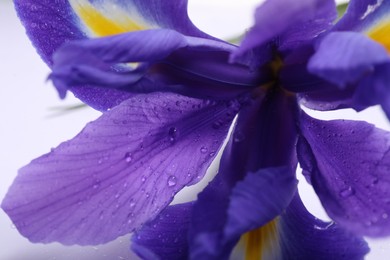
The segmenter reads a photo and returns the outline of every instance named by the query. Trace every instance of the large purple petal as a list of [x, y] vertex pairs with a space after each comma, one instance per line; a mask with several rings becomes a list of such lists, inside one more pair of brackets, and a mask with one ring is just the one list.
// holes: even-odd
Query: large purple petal
[[239, 101], [213, 101], [193, 99], [174, 94], [157, 94], [139, 95], [104, 113], [102, 117], [90, 124], [77, 136], [72, 140], [62, 144], [51, 152], [33, 161], [20, 171], [3, 202], [2, 207], [10, 217], [20, 232], [34, 242], [47, 242], [56, 241], [66, 244], [96, 244], [103, 243], [130, 232], [155, 216], [170, 203], [174, 195], [184, 186], [195, 183], [200, 180], [223, 142], [232, 121], [240, 106]]
[[248, 33], [244, 39], [238, 50], [234, 55], [236, 58], [242, 55], [252, 49], [264, 45], [279, 36], [278, 45], [283, 50], [293, 48], [313, 38], [325, 29], [329, 27], [336, 16], [335, 6], [333, 1], [314, 0], [305, 0], [292, 2], [288, 0], [268, 0], [257, 8], [255, 15], [255, 24]]
[[156, 219], [146, 224], [134, 234], [132, 241], [132, 249], [143, 259], [186, 259], [188, 252], [188, 242], [187, 238], [190, 221], [190, 217], [192, 212], [193, 202], [170, 206], [163, 210]]
[[373, 72], [376, 65], [387, 63], [390, 61], [387, 51], [380, 45], [371, 40], [367, 37], [361, 34], [352, 32], [334, 32], [326, 36], [321, 42], [318, 49], [311, 59], [308, 65], [308, 70], [312, 73], [319, 76], [328, 81], [339, 86], [340, 88], [344, 89], [350, 84], [354, 84], [356, 83], [365, 76]]
[[324, 222], [316, 218], [307, 211], [301, 201], [297, 194], [288, 208], [285, 213], [280, 216], [278, 220], [278, 227], [277, 229], [279, 236], [278, 240], [279, 248], [275, 248], [280, 254], [282, 259], [313, 259], [326, 260], [331, 259], [335, 260], [344, 259], [363, 259], [364, 255], [368, 253], [369, 249], [367, 244], [362, 238], [356, 237], [333, 222]]
[[[286, 96], [280, 91], [271, 92], [265, 97], [254, 100], [243, 107], [237, 119], [235, 128], [222, 156], [219, 173], [215, 178], [198, 197], [198, 201], [195, 203], [192, 224], [190, 230], [190, 244], [191, 257], [195, 259], [205, 259], [212, 258], [223, 259], [227, 257], [235, 244], [234, 237], [228, 238], [223, 234], [229, 218], [227, 213], [229, 208], [230, 195], [238, 182], [244, 179], [249, 172], [259, 172], [263, 168], [287, 166], [288, 167], [295, 168], [295, 159], [293, 151], [296, 138], [294, 112], [297, 108], [294, 97]], [[250, 220], [247, 224], [253, 224]], [[242, 223], [241, 227], [246, 226]]]
[[359, 235], [378, 236], [388, 235], [390, 231], [390, 152], [390, 133], [377, 128], [365, 122], [337, 120], [329, 121], [322, 121], [311, 118], [302, 112], [300, 123], [302, 132], [298, 145], [298, 157], [305, 174], [310, 180], [323, 205], [329, 216], [342, 226]]

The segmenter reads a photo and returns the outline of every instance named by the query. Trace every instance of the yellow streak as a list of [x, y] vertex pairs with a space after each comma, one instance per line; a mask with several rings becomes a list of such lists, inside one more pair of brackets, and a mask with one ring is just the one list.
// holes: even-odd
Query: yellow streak
[[372, 39], [377, 42], [381, 44], [386, 48], [389, 53], [390, 51], [390, 21], [384, 21], [374, 27], [367, 32], [367, 35]]
[[266, 249], [270, 249], [278, 242], [277, 227], [278, 219], [273, 219], [275, 220], [271, 221], [264, 226], [255, 230], [249, 232], [244, 235], [244, 238], [246, 242], [246, 260], [258, 260], [262, 259]]
[[[98, 10], [91, 4], [87, 1], [79, 1], [70, 1], [73, 9], [79, 17], [85, 24], [95, 35], [100, 37], [118, 34], [133, 31], [141, 30], [145, 29], [145, 28], [128, 17], [119, 11], [116, 19], [112, 19], [108, 17]], [[119, 18], [122, 18], [120, 22]]]

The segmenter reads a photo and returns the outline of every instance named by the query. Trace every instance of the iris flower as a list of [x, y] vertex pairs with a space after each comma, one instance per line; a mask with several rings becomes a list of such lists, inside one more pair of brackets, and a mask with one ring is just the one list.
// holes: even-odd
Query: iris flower
[[[56, 0], [15, 0], [15, 6], [29, 36], [42, 58], [53, 69], [50, 77], [62, 98], [69, 90], [87, 104], [103, 112], [101, 117], [87, 125], [78, 135], [22, 168], [1, 205], [21, 234], [33, 242], [90, 245], [105, 243], [134, 231], [132, 249], [144, 259], [227, 259], [241, 239], [249, 259], [361, 259], [369, 250], [362, 236], [380, 237], [390, 235], [390, 134], [366, 122], [343, 120], [322, 121], [308, 116], [301, 108], [302, 104], [319, 111], [349, 107], [359, 110], [378, 103], [389, 113], [387, 83], [389, 62], [387, 33], [390, 27], [388, 21], [389, 1], [353, 0], [343, 18], [335, 24], [337, 14], [334, 2], [330, 0], [268, 0], [255, 10], [255, 23], [238, 47], [203, 33], [192, 24], [187, 15], [187, 1], [137, 0]], [[311, 215], [304, 207], [299, 197], [295, 175], [298, 161], [307, 180], [313, 187], [332, 222], [324, 222]], [[176, 193], [186, 186], [196, 184], [203, 176], [226, 139], [227, 143], [223, 150], [218, 174], [198, 196], [197, 200], [170, 206]], [[232, 134], [228, 135], [229, 127], [233, 124]]]

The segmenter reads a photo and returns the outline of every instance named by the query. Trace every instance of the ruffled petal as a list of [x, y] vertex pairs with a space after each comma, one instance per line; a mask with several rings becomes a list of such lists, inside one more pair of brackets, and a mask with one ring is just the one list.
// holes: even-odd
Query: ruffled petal
[[277, 44], [281, 50], [285, 50], [293, 48], [307, 41], [312, 39], [327, 28], [331, 26], [331, 22], [336, 18], [336, 9], [333, 1], [311, 0], [296, 1], [292, 2], [287, 0], [268, 0], [257, 8], [255, 15], [255, 24], [248, 33], [241, 44], [239, 50], [233, 55], [236, 59], [250, 50], [268, 43], [277, 37], [279, 37]]
[[66, 244], [95, 244], [104, 243], [139, 228], [143, 223], [153, 218], [172, 201], [174, 195], [185, 186], [200, 180], [215, 156], [225, 137], [232, 121], [240, 106], [237, 101], [211, 101], [194, 99], [168, 93], [164, 94], [157, 93], [149, 95], [139, 95], [122, 103], [89, 125], [77, 136], [72, 140], [62, 144], [51, 152], [33, 161], [21, 170], [2, 203], [2, 207], [8, 214], [19, 231], [33, 242], [49, 242], [56, 241]]
[[[194, 212], [189, 235], [191, 258], [196, 259], [223, 259], [228, 257], [238, 238], [234, 236], [241, 231], [253, 224], [251, 216], [242, 219], [243, 223], [234, 221], [234, 216], [229, 220], [228, 212], [230, 205], [230, 197], [236, 184], [245, 178], [249, 172], [256, 172], [260, 174], [262, 168], [287, 167], [293, 169], [296, 165], [295, 158], [293, 152], [296, 138], [295, 121], [291, 112], [297, 109], [295, 99], [290, 96], [285, 96], [279, 92], [273, 92], [263, 99], [259, 98], [247, 104], [240, 112], [237, 119], [235, 128], [222, 156], [218, 175], [199, 195], [194, 207]], [[229, 231], [225, 231], [226, 226], [234, 223], [238, 225], [229, 226]], [[229, 232], [232, 236], [228, 238], [224, 232]], [[269, 215], [262, 219], [263, 222]]]
[[131, 247], [133, 251], [139, 255], [142, 259], [186, 259], [188, 254], [188, 243], [187, 239], [189, 224], [193, 206], [193, 202], [192, 202], [170, 206], [163, 210], [156, 219], [146, 224], [133, 235]]
[[365, 76], [373, 72], [376, 65], [386, 63], [390, 61], [387, 51], [380, 45], [371, 40], [365, 36], [358, 33], [350, 32], [335, 32], [328, 35], [322, 40], [317, 51], [312, 57], [308, 65], [308, 70], [312, 73], [339, 86], [340, 88], [344, 89], [350, 84], [356, 83]]
[[384, 236], [390, 234], [390, 170], [390, 133], [377, 128], [365, 122], [337, 120], [329, 121], [322, 121], [311, 118], [302, 112], [300, 123], [302, 134], [299, 140], [297, 148], [299, 160], [303, 169], [303, 173], [309, 178], [325, 209], [331, 218], [347, 229], [359, 235], [376, 236]]

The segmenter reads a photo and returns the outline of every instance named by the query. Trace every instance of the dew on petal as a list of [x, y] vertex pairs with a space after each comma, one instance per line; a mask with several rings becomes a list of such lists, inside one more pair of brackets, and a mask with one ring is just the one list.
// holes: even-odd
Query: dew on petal
[[351, 196], [355, 193], [354, 189], [350, 186], [340, 191], [339, 195], [341, 196], [339, 197], [346, 198], [347, 198]]
[[203, 153], [207, 153], [208, 149], [206, 147], [202, 146], [200, 149], [200, 152]]
[[176, 141], [177, 135], [177, 128], [173, 127], [171, 127], [168, 132], [169, 140], [172, 143]]
[[167, 183], [169, 187], [172, 187], [176, 185], [177, 184], [177, 180], [175, 176], [170, 176], [168, 179]]
[[132, 154], [130, 153], [126, 153], [125, 156], [125, 160], [128, 164], [129, 163], [132, 161]]

